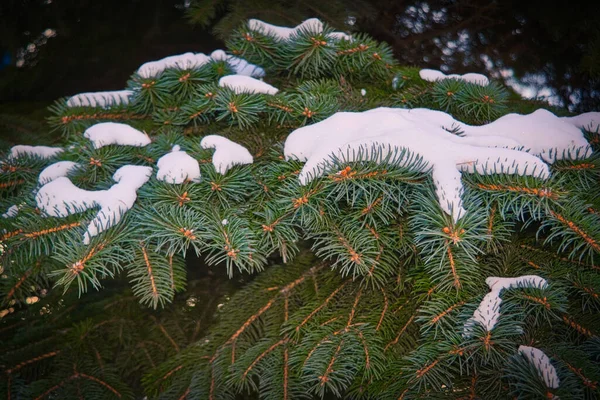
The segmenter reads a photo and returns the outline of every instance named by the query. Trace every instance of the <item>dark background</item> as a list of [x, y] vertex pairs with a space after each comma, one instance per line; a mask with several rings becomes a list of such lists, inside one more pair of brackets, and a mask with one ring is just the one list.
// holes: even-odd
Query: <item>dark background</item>
[[[318, 17], [345, 31], [363, 31], [390, 44], [401, 64], [440, 69], [450, 73], [479, 72], [491, 75], [510, 68], [521, 82], [540, 83], [554, 92], [553, 102], [579, 112], [600, 109], [600, 6], [595, 1], [561, 2], [530, 0], [488, 1], [478, 0], [440, 1], [334, 1], [296, 1], [258, 0], [252, 1], [198, 0], [1, 0], [0, 8], [0, 114], [29, 112], [60, 97], [88, 91], [123, 89], [132, 72], [143, 62], [189, 51], [208, 53], [225, 45], [221, 39], [247, 18], [257, 18], [276, 24], [292, 26], [309, 17]], [[47, 29], [55, 30], [56, 36], [47, 38], [42, 33]], [[348, 24], [349, 15], [356, 21], [353, 25]]]

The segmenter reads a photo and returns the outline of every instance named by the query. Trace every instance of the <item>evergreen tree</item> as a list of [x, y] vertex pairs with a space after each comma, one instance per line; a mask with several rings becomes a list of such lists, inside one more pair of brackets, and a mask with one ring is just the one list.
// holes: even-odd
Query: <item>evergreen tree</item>
[[[1, 333], [3, 341], [1, 393], [8, 398], [132, 398], [138, 394], [161, 399], [294, 398], [594, 398], [598, 396], [600, 283], [597, 263], [600, 246], [598, 179], [600, 173], [598, 113], [560, 118], [479, 75], [442, 77], [440, 73], [397, 65], [388, 46], [362, 34], [345, 35], [313, 19], [294, 29], [278, 29], [252, 19], [236, 30], [227, 43], [228, 53], [186, 54], [142, 65], [131, 77], [126, 91], [84, 94], [56, 101], [49, 124], [64, 135], [65, 148], [15, 146], [3, 159], [0, 187], [5, 214], [2, 219]], [[201, 267], [186, 264], [195, 254], [201, 258]]]

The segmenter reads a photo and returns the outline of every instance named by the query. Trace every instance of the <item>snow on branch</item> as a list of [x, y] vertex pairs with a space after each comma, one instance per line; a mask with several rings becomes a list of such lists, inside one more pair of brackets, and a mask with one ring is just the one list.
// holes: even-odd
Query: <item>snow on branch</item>
[[207, 149], [212, 148], [216, 150], [213, 155], [212, 162], [217, 172], [223, 175], [233, 166], [236, 165], [253, 164], [253, 157], [246, 148], [224, 137], [217, 135], [210, 135], [203, 138], [201, 142], [202, 148]]
[[171, 152], [161, 157], [157, 162], [158, 170], [156, 177], [159, 180], [173, 184], [180, 184], [186, 181], [199, 182], [201, 177], [199, 165], [196, 159], [188, 155], [185, 151], [181, 150], [180, 145], [175, 145]]
[[59, 147], [38, 146], [22, 145], [17, 145], [12, 147], [8, 158], [17, 158], [21, 156], [27, 156], [38, 157], [44, 159], [48, 159], [53, 157], [64, 151]]
[[473, 316], [465, 324], [463, 334], [466, 337], [471, 337], [473, 326], [477, 323], [484, 327], [487, 332], [491, 331], [498, 322], [500, 315], [500, 306], [502, 302], [501, 294], [504, 290], [516, 288], [543, 288], [547, 287], [547, 281], [536, 275], [527, 275], [513, 278], [491, 277], [487, 277], [486, 282], [491, 291], [485, 295]]
[[133, 91], [129, 90], [121, 90], [117, 91], [106, 91], [82, 93], [71, 97], [67, 100], [67, 107], [81, 107], [85, 106], [90, 107], [107, 107], [119, 105], [125, 105], [129, 104], [130, 98], [133, 94]]
[[[302, 31], [309, 31], [319, 33], [323, 32], [324, 26], [323, 22], [316, 18], [310, 18], [293, 28], [279, 26], [270, 24], [257, 19], [250, 19], [248, 22], [249, 29], [263, 33], [263, 34], [271, 36], [283, 41], [287, 41], [288, 40]], [[336, 40], [351, 40], [351, 36], [342, 32], [334, 32], [329, 35], [329, 37]]]
[[447, 75], [439, 70], [429, 69], [423, 69], [418, 73], [423, 80], [431, 82], [435, 82], [440, 80], [451, 79], [459, 80], [480, 85], [483, 86], [487, 86], [489, 83], [489, 79], [484, 75], [476, 73], [468, 73], [461, 75], [457, 74], [453, 74]]
[[555, 389], [559, 387], [560, 381], [555, 368], [552, 364], [548, 356], [540, 349], [533, 347], [521, 345], [518, 350], [519, 354], [523, 355], [536, 369], [539, 375], [544, 381], [547, 387]]
[[265, 71], [260, 67], [250, 63], [238, 57], [228, 55], [222, 50], [214, 50], [209, 57], [203, 53], [197, 53], [195, 54], [190, 52], [179, 55], [170, 56], [162, 59], [145, 63], [137, 69], [137, 74], [144, 78], [151, 78], [156, 77], [162, 73], [165, 69], [175, 68], [183, 70], [196, 69], [212, 61], [224, 61], [228, 62], [236, 74], [255, 77], [264, 77]]
[[226, 87], [232, 89], [236, 94], [245, 93], [263, 93], [273, 95], [279, 91], [278, 89], [262, 81], [248, 76], [240, 75], [228, 75], [219, 79], [219, 87]]
[[[364, 112], [340, 112], [316, 124], [300, 128], [291, 133], [286, 140], [284, 151], [286, 159], [296, 159], [306, 162], [299, 176], [300, 183], [304, 185], [325, 173], [332, 157], [349, 161], [377, 161], [383, 159], [388, 153], [404, 149], [421, 156], [430, 167], [440, 207], [457, 221], [466, 212], [462, 206], [462, 191], [461, 172], [477, 172], [483, 174], [499, 173], [528, 175], [544, 179], [550, 175], [548, 167], [541, 159], [531, 154], [516, 149], [521, 145], [520, 136], [499, 132], [494, 135], [467, 135], [463, 137], [452, 134], [443, 128], [460, 123], [447, 114], [426, 109], [407, 110], [381, 107]], [[514, 147], [512, 149], [497, 147]]]
[[60, 161], [50, 165], [43, 170], [42, 171], [39, 176], [38, 179], [39, 184], [43, 185], [48, 183], [60, 177], [65, 177], [72, 171], [78, 168], [80, 164], [70, 161]]
[[265, 76], [265, 72], [263, 68], [250, 63], [243, 59], [235, 56], [228, 55], [222, 50], [216, 50], [211, 53], [212, 60], [219, 61], [226, 61], [233, 69], [237, 75], [241, 75], [248, 76], [256, 78], [261, 78]]
[[79, 213], [92, 208], [99, 207], [99, 211], [95, 218], [90, 222], [84, 235], [83, 244], [89, 244], [91, 238], [119, 222], [123, 214], [131, 208], [137, 198], [137, 190], [147, 182], [151, 175], [152, 167], [125, 165], [117, 170], [112, 177], [116, 183], [109, 190], [88, 191], [77, 187], [67, 177], [59, 177], [41, 187], [35, 197], [38, 208], [47, 216], [54, 217], [65, 217], [72, 214]]
[[567, 122], [572, 124], [581, 129], [585, 129], [592, 132], [600, 130], [600, 112], [588, 112], [576, 116], [570, 117], [562, 117], [561, 119]]
[[100, 148], [104, 146], [113, 144], [139, 147], [143, 147], [151, 143], [149, 136], [145, 133], [138, 130], [126, 124], [110, 122], [105, 122], [96, 124], [88, 128], [84, 133], [84, 137], [92, 141], [96, 149]]

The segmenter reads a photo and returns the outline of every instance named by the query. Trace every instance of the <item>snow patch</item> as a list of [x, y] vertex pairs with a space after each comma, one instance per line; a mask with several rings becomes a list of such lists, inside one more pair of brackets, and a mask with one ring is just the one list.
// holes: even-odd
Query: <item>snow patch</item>
[[487, 277], [486, 282], [491, 291], [485, 295], [472, 317], [465, 323], [464, 327], [463, 336], [468, 337], [472, 335], [473, 326], [477, 323], [484, 327], [487, 332], [491, 331], [497, 323], [500, 316], [500, 307], [502, 300], [500, 296], [503, 290], [517, 288], [546, 288], [548, 284], [546, 280], [536, 275], [527, 275], [513, 278], [491, 277]]
[[572, 124], [581, 129], [585, 129], [592, 132], [597, 132], [600, 128], [600, 112], [588, 112], [576, 116], [570, 117], [562, 117], [561, 119], [567, 122]]
[[233, 166], [236, 165], [253, 164], [253, 157], [246, 148], [224, 137], [217, 135], [210, 135], [205, 137], [201, 141], [201, 147], [205, 149], [215, 149], [212, 160], [213, 165], [217, 172], [223, 175]]
[[12, 147], [8, 158], [17, 158], [21, 156], [27, 156], [38, 157], [44, 159], [48, 159], [53, 157], [64, 151], [59, 147], [37, 146], [21, 145], [17, 145]]
[[228, 75], [219, 79], [219, 87], [226, 87], [232, 89], [236, 93], [263, 93], [273, 95], [277, 93], [278, 89], [262, 81], [249, 76], [239, 75]]
[[96, 107], [108, 107], [116, 105], [125, 105], [129, 104], [130, 97], [133, 95], [133, 91], [129, 90], [122, 90], [118, 91], [111, 91], [91, 92], [78, 94], [69, 98], [67, 101], [67, 107], [79, 107], [83, 106]]
[[59, 161], [59, 162], [52, 164], [44, 169], [40, 174], [38, 178], [39, 184], [43, 185], [48, 183], [60, 177], [65, 177], [72, 171], [80, 167], [80, 164], [70, 161]]
[[3, 214], [2, 215], [3, 218], [11, 218], [16, 216], [17, 214], [18, 216], [19, 209], [17, 205], [11, 205], [13, 206], [9, 207], [7, 211]]
[[[271, 36], [283, 41], [286, 41], [303, 30], [308, 30], [312, 32], [322, 33], [324, 25], [318, 18], [310, 18], [293, 28], [279, 26], [270, 24], [257, 19], [250, 19], [248, 22], [249, 29], [260, 32], [263, 34]], [[351, 36], [342, 32], [333, 32], [328, 36], [334, 40], [352, 40]]]
[[[520, 143], [512, 139], [500, 136], [478, 137], [461, 137], [448, 132], [443, 126], [449, 127], [456, 122], [450, 115], [441, 112], [424, 109], [410, 110], [381, 107], [364, 112], [340, 112], [318, 123], [300, 128], [290, 134], [285, 143], [284, 152], [286, 159], [297, 159], [306, 163], [299, 175], [300, 184], [304, 185], [323, 174], [332, 156], [351, 161], [364, 160], [379, 161], [391, 152], [405, 149], [422, 156], [429, 166], [422, 166], [421, 171], [431, 171], [436, 188], [436, 192], [441, 208], [457, 221], [464, 213], [461, 196], [463, 190], [460, 171], [477, 172], [483, 174], [501, 173], [527, 175], [546, 179], [550, 173], [547, 165], [535, 156], [518, 150], [492, 147], [517, 147]], [[406, 166], [408, 160], [398, 160], [399, 166]]]
[[190, 52], [179, 55], [170, 56], [159, 60], [148, 62], [139, 67], [137, 74], [144, 78], [149, 78], [156, 77], [169, 68], [175, 68], [185, 70], [198, 68], [212, 61], [224, 61], [228, 62], [236, 73], [240, 75], [246, 75], [256, 77], [264, 77], [265, 71], [260, 67], [250, 63], [238, 57], [228, 55], [222, 50], [216, 50], [209, 56], [203, 53], [197, 53], [195, 54]]
[[439, 70], [429, 69], [422, 69], [419, 73], [421, 79], [431, 82], [435, 82], [440, 80], [451, 79], [461, 80], [467, 82], [477, 84], [483, 86], [487, 86], [489, 83], [489, 79], [484, 75], [476, 73], [469, 73], [461, 75], [457, 74], [453, 74], [447, 75]]
[[136, 129], [126, 124], [110, 122], [96, 124], [88, 128], [84, 133], [84, 137], [92, 141], [96, 149], [100, 148], [104, 146], [113, 144], [139, 147], [143, 147], [151, 143], [151, 140], [147, 134]]
[[145, 63], [138, 69], [137, 74], [144, 78], [150, 78], [158, 76], [165, 70], [171, 68], [175, 68], [183, 70], [198, 68], [210, 61], [210, 57], [202, 53], [196, 54], [189, 52], [183, 54], [166, 57], [162, 59]]
[[552, 364], [550, 358], [540, 349], [533, 347], [521, 345], [518, 350], [519, 354], [523, 355], [536, 369], [539, 375], [544, 381], [547, 387], [555, 389], [559, 387], [560, 381], [555, 368]]
[[563, 159], [577, 159], [589, 157], [592, 151], [581, 130], [572, 124], [544, 109], [539, 109], [530, 114], [524, 115], [512, 113], [504, 116], [489, 124], [481, 126], [471, 126], [457, 122], [462, 128], [466, 137], [481, 137], [500, 136], [512, 139], [517, 142], [531, 153], [538, 156], [548, 163]]
[[158, 180], [173, 184], [181, 184], [188, 180], [195, 182], [199, 182], [201, 177], [199, 165], [196, 159], [190, 156], [177, 145], [175, 145], [171, 152], [161, 157], [157, 163], [158, 171], [156, 176]]
[[83, 244], [89, 244], [91, 238], [119, 222], [124, 214], [132, 207], [137, 197], [137, 190], [147, 182], [152, 173], [152, 167], [127, 165], [118, 169], [113, 176], [113, 180], [117, 183], [107, 190], [91, 191], [81, 189], [76, 186], [66, 177], [59, 177], [41, 187], [35, 197], [38, 208], [47, 216], [56, 217], [65, 217], [72, 214], [82, 212], [91, 208], [100, 207], [99, 211], [95, 218], [90, 222], [84, 235]]
[[216, 50], [211, 53], [211, 58], [216, 61], [226, 61], [233, 69], [237, 75], [241, 75], [253, 77], [257, 78], [261, 78], [265, 76], [265, 72], [264, 69], [256, 65], [252, 64], [241, 58], [229, 55], [228, 55], [222, 50]]

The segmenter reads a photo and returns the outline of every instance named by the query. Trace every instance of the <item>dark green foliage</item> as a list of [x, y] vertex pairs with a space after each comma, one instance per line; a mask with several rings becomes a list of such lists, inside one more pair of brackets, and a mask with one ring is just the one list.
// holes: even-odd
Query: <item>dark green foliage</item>
[[[0, 192], [1, 206], [19, 205], [17, 216], [0, 219], [2, 252], [0, 336], [9, 344], [0, 362], [5, 374], [0, 390], [18, 398], [76, 398], [81, 390], [90, 398], [143, 397], [162, 399], [308, 398], [397, 399], [421, 398], [536, 398], [552, 396], [584, 399], [597, 397], [600, 373], [598, 256], [600, 252], [598, 156], [553, 163], [551, 179], [511, 175], [500, 169], [491, 174], [462, 173], [464, 215], [456, 220], [442, 210], [436, 195], [430, 167], [421, 156], [407, 149], [374, 146], [331, 158], [320, 167], [321, 175], [302, 186], [298, 179], [303, 162], [284, 159], [281, 143], [293, 129], [322, 120], [339, 111], [360, 111], [381, 106], [422, 107], [447, 111], [467, 123], [482, 124], [525, 105], [509, 102], [506, 90], [495, 83], [483, 86], [452, 80], [431, 83], [420, 79], [417, 68], [397, 66], [388, 47], [363, 34], [351, 41], [332, 37], [330, 27], [321, 32], [302, 30], [286, 42], [243, 26], [228, 41], [232, 53], [264, 66], [268, 82], [281, 89], [276, 95], [236, 92], [218, 85], [218, 79], [234, 70], [223, 60], [187, 70], [169, 69], [149, 79], [134, 74], [128, 85], [135, 92], [130, 104], [71, 108], [57, 101], [50, 122], [74, 145], [54, 159], [8, 158], [1, 163]], [[99, 208], [60, 218], [41, 218], [33, 195], [40, 170], [59, 159], [77, 162], [82, 166], [68, 176], [76, 185], [86, 190], [105, 190], [113, 185], [112, 174], [124, 164], [152, 166], [153, 173], [120, 223], [83, 244], [83, 233]], [[86, 128], [99, 121], [126, 122], [148, 133], [153, 142], [143, 148], [109, 145], [97, 149], [81, 135]], [[514, 287], [497, 294], [502, 299], [497, 323], [490, 328], [471, 320], [481, 302], [491, 297], [486, 277], [513, 277], [538, 274], [548, 285]], [[171, 184], [156, 180], [156, 161], [176, 145], [200, 163], [201, 180]], [[219, 134], [246, 146], [255, 161], [218, 174], [211, 161], [214, 152], [200, 147], [202, 137]], [[561, 378], [560, 388], [548, 388], [532, 364], [517, 353], [521, 344], [544, 349]], [[239, 287], [232, 295], [221, 291], [228, 279]], [[202, 258], [201, 266], [184, 265], [194, 253]], [[597, 132], [585, 133], [596, 151]], [[112, 292], [101, 300], [92, 288]], [[460, 130], [450, 125], [446, 130], [460, 136]]]

